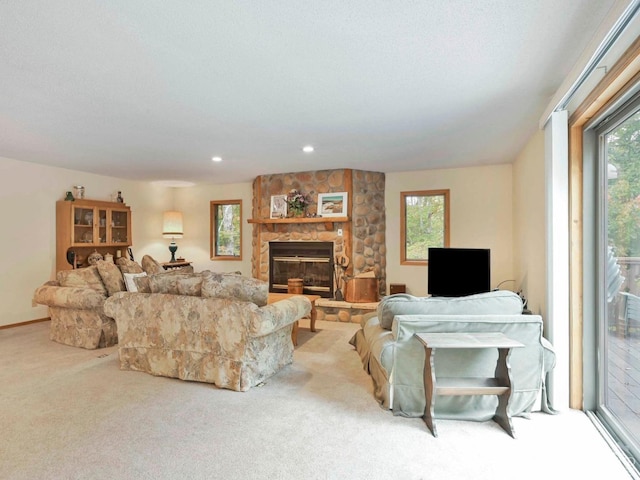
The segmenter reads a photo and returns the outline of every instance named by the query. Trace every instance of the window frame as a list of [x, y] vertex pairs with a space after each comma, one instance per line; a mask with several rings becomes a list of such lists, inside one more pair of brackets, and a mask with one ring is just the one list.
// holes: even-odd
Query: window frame
[[443, 247], [450, 247], [450, 189], [439, 189], [437, 190], [428, 190], [400, 192], [400, 219], [401, 223], [400, 228], [400, 265], [420, 265], [424, 266], [428, 265], [428, 259], [425, 260], [407, 259], [406, 230], [406, 201], [407, 197], [425, 196], [440, 196], [444, 197], [444, 220]]
[[[243, 236], [242, 227], [242, 199], [235, 199], [233, 200], [214, 200], [210, 201], [210, 260], [217, 260], [242, 261], [242, 240]], [[239, 255], [218, 255], [218, 218], [217, 214], [219, 205], [239, 205], [239, 245], [240, 243]]]
[[[617, 401], [609, 399], [609, 395], [618, 394], [615, 390], [620, 377], [614, 372], [610, 372], [611, 364], [618, 361], [615, 350], [610, 347], [610, 337], [616, 336], [608, 330], [611, 322], [616, 321], [617, 311], [608, 309], [607, 246], [612, 243], [609, 228], [612, 186], [608, 176], [609, 150], [606, 145], [608, 136], [640, 112], [640, 83], [635, 82], [609, 108], [605, 108], [587, 122], [583, 131], [583, 166], [589, 166], [592, 183], [585, 182], [584, 192], [591, 197], [591, 202], [583, 199], [586, 212], [594, 212], [591, 216], [593, 223], [584, 222], [593, 234], [593, 243], [585, 241], [584, 258], [595, 258], [594, 267], [589, 268], [586, 261], [584, 267], [590, 283], [584, 286], [584, 291], [591, 287], [594, 291], [593, 300], [583, 309], [590, 317], [584, 319], [585, 325], [594, 325], [595, 335], [593, 351], [583, 351], [583, 370], [589, 376], [583, 380], [583, 409], [592, 411], [608, 432], [613, 435], [619, 447], [634, 459], [640, 458], [640, 445], [637, 432], [622, 408], [615, 407]], [[628, 291], [632, 289], [623, 284], [619, 290]], [[592, 339], [584, 335], [585, 344]], [[627, 253], [627, 258], [637, 258]]]

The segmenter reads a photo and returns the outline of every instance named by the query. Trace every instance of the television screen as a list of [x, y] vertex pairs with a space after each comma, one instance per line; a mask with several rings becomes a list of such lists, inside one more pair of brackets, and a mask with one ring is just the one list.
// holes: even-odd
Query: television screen
[[441, 296], [454, 297], [463, 296], [490, 291], [490, 249], [455, 248], [428, 248], [428, 293], [433, 296]]

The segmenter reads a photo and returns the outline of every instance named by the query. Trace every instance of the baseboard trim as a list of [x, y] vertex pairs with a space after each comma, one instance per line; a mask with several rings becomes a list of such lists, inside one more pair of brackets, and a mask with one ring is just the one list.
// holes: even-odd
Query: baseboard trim
[[16, 323], [15, 324], [3, 325], [0, 326], [0, 330], [17, 327], [24, 326], [32, 324], [37, 323], [48, 321], [50, 320], [50, 317], [44, 317], [46, 318], [37, 319], [24, 322]]

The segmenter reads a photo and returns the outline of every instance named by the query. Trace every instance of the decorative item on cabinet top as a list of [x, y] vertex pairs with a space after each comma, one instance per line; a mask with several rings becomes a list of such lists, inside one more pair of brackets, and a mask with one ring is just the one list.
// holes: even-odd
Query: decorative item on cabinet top
[[89, 265], [95, 265], [98, 261], [103, 260], [103, 256], [96, 250], [94, 250], [94, 252], [90, 254], [87, 258], [87, 261]]

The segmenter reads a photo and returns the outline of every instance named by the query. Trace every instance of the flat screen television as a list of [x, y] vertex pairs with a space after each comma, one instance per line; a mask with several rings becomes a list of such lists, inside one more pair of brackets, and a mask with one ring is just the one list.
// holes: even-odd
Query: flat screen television
[[432, 296], [457, 297], [486, 292], [490, 291], [490, 249], [456, 248], [428, 248], [428, 293]]

